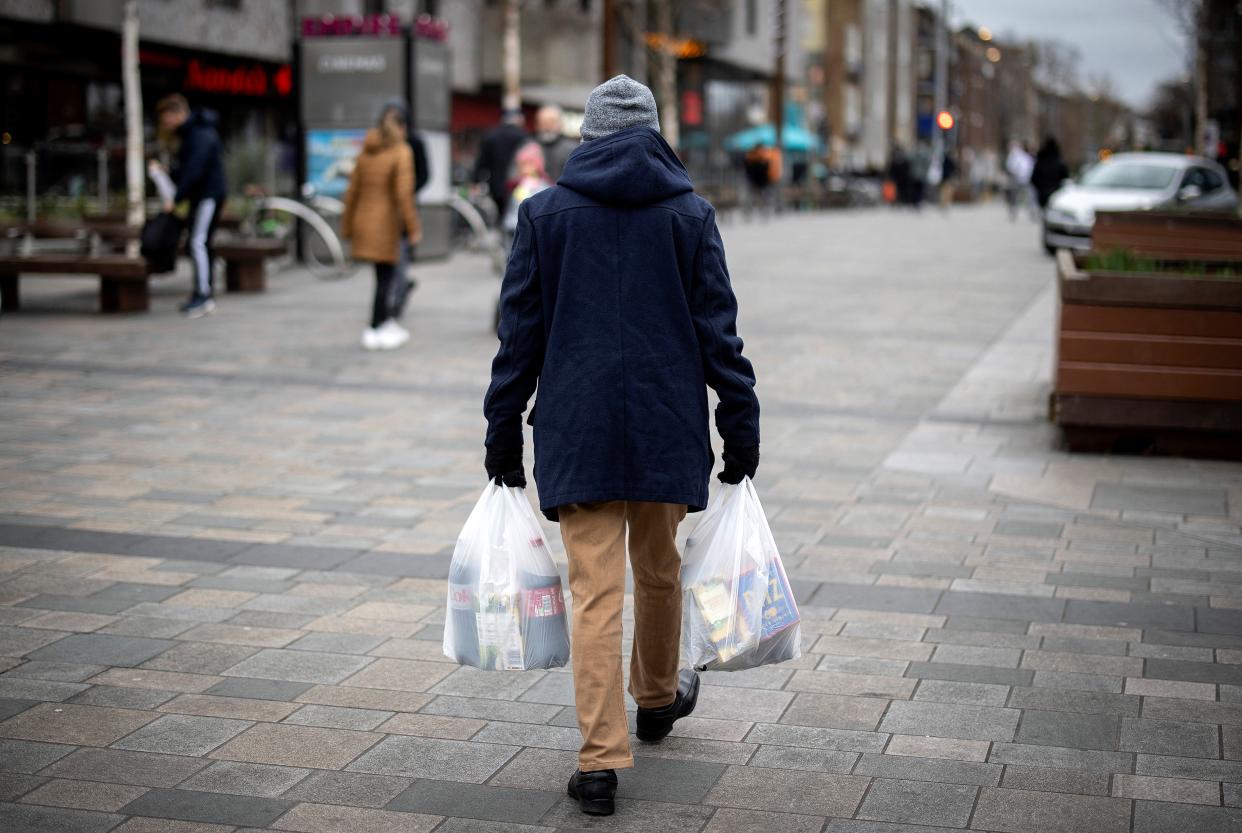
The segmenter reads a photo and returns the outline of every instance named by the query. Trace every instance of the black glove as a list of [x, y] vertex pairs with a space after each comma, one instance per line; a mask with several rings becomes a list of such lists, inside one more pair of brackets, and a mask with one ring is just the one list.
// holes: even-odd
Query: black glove
[[722, 456], [724, 467], [717, 478], [723, 483], [735, 485], [740, 483], [744, 477], [754, 478], [759, 460], [759, 446], [741, 447], [731, 446], [726, 444]]
[[521, 448], [516, 449], [496, 449], [488, 448], [485, 457], [485, 466], [489, 480], [505, 486], [523, 488], [527, 485], [525, 475]]

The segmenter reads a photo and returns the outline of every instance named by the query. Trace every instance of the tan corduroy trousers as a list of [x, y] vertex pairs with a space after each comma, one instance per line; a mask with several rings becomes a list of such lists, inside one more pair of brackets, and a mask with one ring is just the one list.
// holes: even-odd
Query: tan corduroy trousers
[[591, 504], [575, 504], [559, 507], [559, 522], [569, 561], [569, 581], [573, 602], [572, 659], [577, 715], [583, 740], [578, 763], [583, 772], [633, 766], [622, 686], [622, 618], [625, 588], [626, 535], [634, 578], [634, 635], [630, 671], [629, 691], [638, 705], [649, 709], [673, 703], [677, 691], [681, 618], [680, 557], [675, 540], [678, 525], [688, 512], [685, 505], [630, 501], [617, 501]]

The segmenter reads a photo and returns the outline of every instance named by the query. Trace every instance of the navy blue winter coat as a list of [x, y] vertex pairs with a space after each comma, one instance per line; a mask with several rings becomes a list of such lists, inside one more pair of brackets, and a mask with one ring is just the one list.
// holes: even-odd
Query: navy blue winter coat
[[538, 385], [537, 405], [532, 409], [536, 479], [542, 511], [555, 521], [558, 506], [576, 503], [627, 500], [687, 504], [693, 512], [706, 506], [713, 457], [709, 442], [707, 385], [717, 391], [716, 427], [727, 445], [743, 448], [759, 445], [759, 404], [754, 391], [755, 377], [735, 329], [736, 307], [712, 205], [694, 193], [686, 169], [657, 131], [637, 126], [581, 145], [570, 156], [558, 185], [523, 201], [501, 297], [500, 343], [484, 405], [489, 451], [522, 448], [522, 416]]
[[177, 186], [174, 202], [185, 200], [197, 202], [203, 199], [214, 199], [221, 204], [227, 195], [221, 143], [216, 127], [217, 117], [211, 110], [196, 109], [178, 129], [180, 144], [177, 163], [170, 174]]

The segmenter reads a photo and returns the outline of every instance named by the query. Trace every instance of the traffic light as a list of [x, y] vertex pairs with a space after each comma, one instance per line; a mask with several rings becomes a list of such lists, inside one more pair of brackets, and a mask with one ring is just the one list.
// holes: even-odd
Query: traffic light
[[936, 117], [936, 123], [942, 130], [947, 131], [953, 128], [955, 120], [951, 112], [947, 110], [941, 110]]

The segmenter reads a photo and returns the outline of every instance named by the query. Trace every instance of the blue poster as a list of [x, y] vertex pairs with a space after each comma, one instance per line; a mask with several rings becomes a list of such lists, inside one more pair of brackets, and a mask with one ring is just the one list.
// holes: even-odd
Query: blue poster
[[314, 129], [306, 131], [306, 150], [307, 184], [312, 186], [317, 194], [339, 198], [344, 197], [356, 158], [361, 151], [366, 129]]

